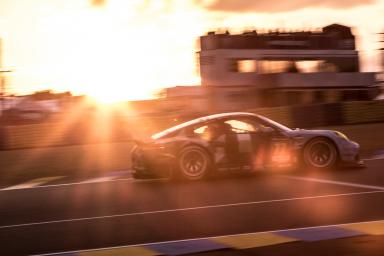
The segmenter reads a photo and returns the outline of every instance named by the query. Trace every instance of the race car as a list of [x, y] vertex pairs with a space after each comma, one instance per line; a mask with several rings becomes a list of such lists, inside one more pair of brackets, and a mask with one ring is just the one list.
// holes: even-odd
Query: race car
[[363, 164], [359, 157], [359, 144], [350, 140], [341, 132], [329, 130], [314, 130], [292, 129], [265, 117], [257, 114], [241, 112], [233, 112], [211, 115], [195, 119], [170, 128], [153, 135], [149, 142], [137, 141], [131, 152], [132, 168], [133, 177], [142, 179], [146, 178], [163, 177], [191, 180], [199, 180], [221, 172], [248, 172], [267, 171], [280, 168], [292, 168], [296, 167], [319, 170], [334, 169], [342, 165], [360, 166]]

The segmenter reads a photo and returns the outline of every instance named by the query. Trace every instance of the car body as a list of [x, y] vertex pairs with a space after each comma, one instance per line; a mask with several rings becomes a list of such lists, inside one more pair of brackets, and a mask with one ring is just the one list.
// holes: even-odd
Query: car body
[[214, 173], [223, 172], [230, 172], [268, 170], [278, 168], [289, 168], [301, 166], [314, 169], [332, 169], [339, 165], [347, 165], [362, 166], [359, 156], [359, 144], [348, 139], [344, 134], [337, 131], [327, 130], [315, 130], [291, 129], [263, 116], [251, 113], [241, 112], [231, 112], [206, 116], [189, 121], [167, 129], [152, 136], [150, 142], [143, 142], [137, 141], [131, 153], [133, 174], [134, 178], [165, 177], [175, 177], [193, 180], [201, 179]]

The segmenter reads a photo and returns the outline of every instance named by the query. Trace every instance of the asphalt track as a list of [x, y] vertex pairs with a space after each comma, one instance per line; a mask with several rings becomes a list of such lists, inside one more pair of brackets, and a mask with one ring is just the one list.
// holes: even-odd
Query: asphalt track
[[[87, 182], [76, 180], [50, 179], [43, 184], [39, 183], [34, 186], [13, 186], [0, 190], [0, 255], [23, 255], [53, 253], [141, 244], [259, 232], [369, 221], [384, 220], [384, 159], [368, 160], [366, 169], [341, 170], [330, 172], [306, 172], [265, 174], [261, 173], [251, 176], [217, 178], [213, 180], [197, 182], [170, 182], [166, 180], [135, 181], [126, 176], [111, 179], [103, 177]], [[289, 247], [293, 245], [277, 245], [273, 248]]]

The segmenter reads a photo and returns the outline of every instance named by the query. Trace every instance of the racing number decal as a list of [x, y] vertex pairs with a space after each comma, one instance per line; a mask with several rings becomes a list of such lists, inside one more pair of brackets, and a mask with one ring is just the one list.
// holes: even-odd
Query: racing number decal
[[273, 141], [271, 147], [271, 158], [272, 163], [282, 164], [289, 163], [291, 159], [291, 154], [290, 150], [289, 141], [287, 140], [281, 141], [283, 140], [278, 140], [280, 141]]
[[274, 154], [279, 154], [287, 150], [288, 148], [288, 142], [284, 141], [276, 141], [278, 142], [273, 142], [272, 144], [272, 148], [271, 153]]

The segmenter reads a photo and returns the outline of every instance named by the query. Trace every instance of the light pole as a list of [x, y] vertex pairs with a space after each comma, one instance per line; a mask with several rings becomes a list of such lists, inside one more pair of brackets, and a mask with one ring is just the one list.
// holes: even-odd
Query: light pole
[[384, 42], [384, 32], [378, 34], [382, 35], [381, 36], [381, 38], [379, 42], [382, 44], [380, 49], [379, 49], [381, 52], [381, 72], [384, 73], [384, 44], [383, 46]]
[[12, 72], [9, 70], [0, 70], [0, 83], [1, 103], [1, 115], [2, 115], [5, 108], [5, 104], [6, 88], [6, 83], [5, 78], [3, 74], [5, 73]]
[[4, 73], [12, 72], [10, 70], [6, 70], [2, 68], [3, 66], [2, 60], [3, 55], [2, 46], [2, 40], [0, 37], [0, 83], [1, 109], [1, 114], [2, 116], [5, 108], [6, 84], [6, 82], [5, 80]]

